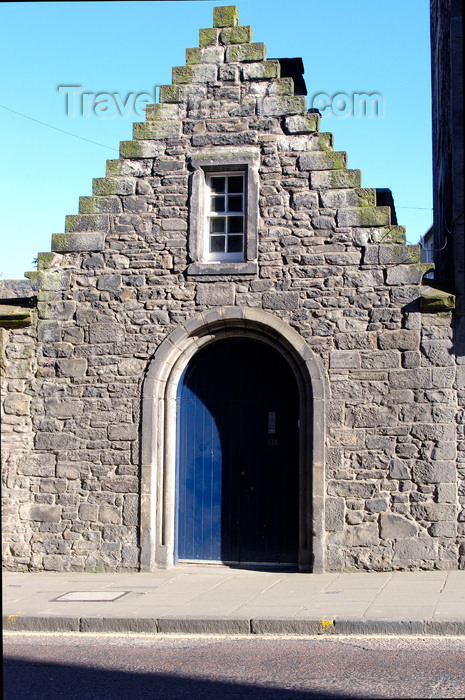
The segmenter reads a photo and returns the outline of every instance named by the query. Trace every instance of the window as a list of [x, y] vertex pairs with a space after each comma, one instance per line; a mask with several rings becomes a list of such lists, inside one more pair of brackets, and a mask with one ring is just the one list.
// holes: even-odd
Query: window
[[257, 274], [257, 263], [259, 155], [258, 149], [233, 147], [225, 149], [219, 147], [195, 152], [191, 157], [192, 168], [188, 234], [189, 240], [189, 254], [192, 261], [187, 270], [188, 275], [216, 275]]
[[206, 175], [206, 251], [207, 249], [206, 260], [211, 261], [239, 262], [244, 261], [245, 199], [245, 177], [243, 173], [215, 173]]

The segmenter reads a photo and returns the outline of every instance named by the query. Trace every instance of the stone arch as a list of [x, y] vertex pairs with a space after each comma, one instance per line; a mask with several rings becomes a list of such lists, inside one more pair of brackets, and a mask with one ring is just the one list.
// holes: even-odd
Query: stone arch
[[324, 482], [325, 379], [317, 358], [301, 336], [284, 321], [268, 312], [253, 308], [221, 307], [197, 315], [179, 326], [161, 343], [149, 365], [143, 386], [142, 403], [141, 474], [141, 510], [140, 521], [141, 543], [141, 569], [145, 571], [173, 566], [174, 550], [176, 444], [176, 398], [179, 381], [188, 363], [201, 347], [221, 339], [236, 336], [252, 338], [269, 344], [284, 356], [295, 374], [300, 394], [299, 465], [299, 508], [300, 514], [299, 569], [320, 573], [324, 571]]

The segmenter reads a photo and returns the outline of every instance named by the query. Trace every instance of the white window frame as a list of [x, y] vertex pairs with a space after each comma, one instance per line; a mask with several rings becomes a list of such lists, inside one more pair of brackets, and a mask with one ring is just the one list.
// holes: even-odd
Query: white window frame
[[[205, 218], [204, 222], [205, 230], [205, 239], [204, 244], [205, 258], [206, 262], [244, 262], [245, 258], [246, 236], [246, 215], [247, 209], [246, 186], [246, 174], [244, 170], [218, 172], [214, 171], [206, 172], [205, 177]], [[243, 221], [242, 232], [242, 250], [239, 252], [210, 252], [211, 235], [210, 225], [211, 221], [216, 218], [226, 218], [226, 223], [231, 216], [241, 216]], [[242, 199], [243, 205], [240, 212], [236, 212], [228, 211], [225, 207], [225, 212], [213, 212], [210, 205], [212, 196], [211, 189], [211, 180], [216, 177], [224, 177], [226, 181], [230, 178], [238, 175], [242, 176], [243, 180]], [[225, 242], [227, 247], [228, 232], [225, 229]], [[227, 201], [226, 192], [225, 199]]]
[[[188, 232], [189, 254], [191, 261], [187, 269], [187, 275], [226, 275], [257, 274], [258, 270], [257, 258], [258, 250], [258, 229], [259, 167], [260, 157], [258, 148], [235, 147], [200, 150], [192, 153], [190, 161], [193, 171], [191, 176]], [[238, 254], [227, 254], [220, 260], [217, 255], [210, 257], [207, 218], [207, 204], [210, 193], [206, 182], [212, 175], [233, 175], [235, 171], [244, 175], [244, 241], [243, 252], [238, 259], [233, 257]]]

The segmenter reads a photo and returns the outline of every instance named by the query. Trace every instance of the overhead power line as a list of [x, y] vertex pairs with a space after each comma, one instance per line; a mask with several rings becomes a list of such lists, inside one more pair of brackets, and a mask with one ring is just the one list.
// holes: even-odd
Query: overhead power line
[[118, 153], [117, 149], [108, 146], [94, 141], [65, 130], [56, 127], [36, 119], [17, 111], [3, 105], [0, 105], [1, 108], [30, 120], [39, 124], [47, 127], [59, 132], [72, 136], [76, 138], [113, 151]]

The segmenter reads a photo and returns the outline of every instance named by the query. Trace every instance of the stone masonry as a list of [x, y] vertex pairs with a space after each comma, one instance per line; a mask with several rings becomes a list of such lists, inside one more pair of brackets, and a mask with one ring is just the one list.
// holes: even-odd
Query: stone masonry
[[[465, 566], [465, 473], [456, 453], [464, 450], [465, 413], [458, 403], [465, 376], [454, 355], [453, 296], [422, 284], [422, 277], [431, 267], [420, 263], [419, 247], [406, 245], [404, 227], [390, 224], [390, 208], [376, 205], [376, 189], [362, 188], [360, 170], [348, 168], [346, 152], [334, 152], [332, 134], [320, 132], [320, 114], [307, 111], [305, 95], [295, 95], [293, 78], [281, 77], [279, 60], [267, 60], [265, 44], [253, 42], [251, 27], [239, 25], [235, 7], [215, 7], [213, 28], [200, 29], [198, 47], [186, 49], [186, 66], [174, 67], [172, 84], [160, 87], [160, 103], [147, 108], [146, 122], [134, 124], [134, 140], [121, 143], [120, 159], [107, 161], [107, 177], [93, 180], [93, 196], [80, 198], [79, 213], [67, 216], [65, 233], [52, 234], [52, 252], [38, 254], [38, 271], [26, 274], [37, 286], [37, 308], [30, 312], [30, 321], [5, 323], [2, 331], [2, 439], [3, 563], [10, 570], [90, 571], [140, 568], [141, 522], [144, 495], [141, 491], [141, 451], [144, 447], [141, 400], [145, 375], [162, 342], [174, 343], [180, 328], [213, 313], [245, 319], [271, 316], [298, 335], [320, 369], [325, 388], [325, 432], [316, 437], [324, 447], [324, 529], [320, 536], [325, 570], [453, 569]], [[246, 162], [256, 176], [258, 202], [247, 202], [257, 220], [256, 253], [242, 264], [210, 265], [198, 259], [193, 191], [196, 162]]]

